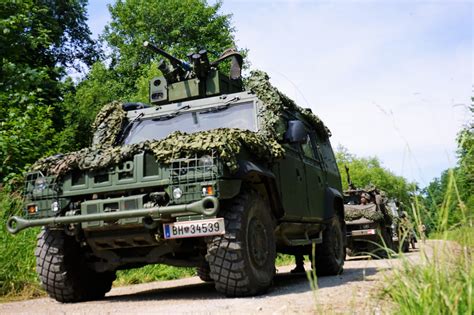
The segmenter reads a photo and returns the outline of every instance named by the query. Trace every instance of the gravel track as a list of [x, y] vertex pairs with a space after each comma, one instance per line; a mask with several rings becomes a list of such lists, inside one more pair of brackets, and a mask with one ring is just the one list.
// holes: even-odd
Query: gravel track
[[[204, 283], [197, 277], [168, 281], [160, 281], [144, 284], [113, 288], [103, 300], [71, 304], [63, 304], [49, 298], [45, 298], [0, 304], [0, 314], [156, 314], [266, 314], [303, 314], [329, 312], [339, 314], [373, 314], [386, 313], [390, 306], [388, 302], [379, 300], [377, 293], [384, 284], [384, 279], [388, 271], [400, 265], [400, 259], [371, 260], [366, 258], [352, 258], [345, 262], [343, 274], [338, 276], [319, 277], [318, 282], [318, 291], [312, 292], [306, 274], [294, 275], [289, 273], [293, 266], [279, 267], [272, 287], [265, 295], [245, 298], [226, 298], [215, 291], [212, 283]], [[416, 249], [405, 255], [408, 259], [415, 262], [420, 260], [420, 250]], [[432, 242], [427, 242], [423, 249], [431, 252]]]

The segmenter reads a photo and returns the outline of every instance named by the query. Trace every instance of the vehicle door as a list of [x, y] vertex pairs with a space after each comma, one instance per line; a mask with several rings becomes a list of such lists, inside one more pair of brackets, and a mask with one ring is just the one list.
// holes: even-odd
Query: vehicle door
[[310, 217], [313, 218], [323, 219], [324, 215], [326, 177], [324, 164], [320, 153], [318, 149], [316, 134], [312, 130], [307, 137], [307, 141], [301, 145], [302, 158], [306, 176], [306, 188], [308, 199], [308, 212]]
[[299, 144], [287, 144], [285, 147], [285, 157], [279, 161], [279, 172], [280, 178], [281, 196], [286, 219], [296, 219], [309, 216], [308, 207], [305, 171], [300, 152]]

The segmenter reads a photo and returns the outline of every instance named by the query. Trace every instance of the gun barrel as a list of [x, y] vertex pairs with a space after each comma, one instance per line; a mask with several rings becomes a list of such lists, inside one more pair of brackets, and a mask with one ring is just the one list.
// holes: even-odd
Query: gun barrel
[[143, 42], [143, 46], [164, 57], [169, 60], [173, 67], [181, 68], [186, 71], [190, 71], [191, 70], [191, 66], [187, 63], [177, 58], [160, 48], [154, 45], [147, 41]]
[[347, 177], [348, 187], [351, 189], [355, 189], [355, 187], [353, 183], [352, 182], [349, 171], [349, 167], [346, 165], [344, 165]]

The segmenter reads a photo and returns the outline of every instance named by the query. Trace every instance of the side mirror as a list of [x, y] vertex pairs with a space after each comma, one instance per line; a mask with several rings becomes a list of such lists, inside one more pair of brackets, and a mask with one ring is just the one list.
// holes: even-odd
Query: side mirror
[[285, 134], [285, 140], [290, 143], [305, 143], [307, 138], [308, 133], [303, 123], [299, 120], [292, 120], [288, 122], [288, 128]]

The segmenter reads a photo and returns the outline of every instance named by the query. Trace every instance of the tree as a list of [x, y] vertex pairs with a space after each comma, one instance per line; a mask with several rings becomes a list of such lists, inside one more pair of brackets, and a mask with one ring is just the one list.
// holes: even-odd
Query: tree
[[90, 32], [86, 23], [86, 0], [25, 0], [21, 1], [5, 0], [0, 3], [0, 122], [0, 183], [22, 172], [27, 164], [31, 163], [41, 156], [54, 150], [54, 138], [64, 126], [60, 104], [65, 90], [70, 89], [71, 81], [62, 81], [68, 68], [80, 69], [81, 65], [91, 65], [98, 57], [94, 41], [90, 37]]

